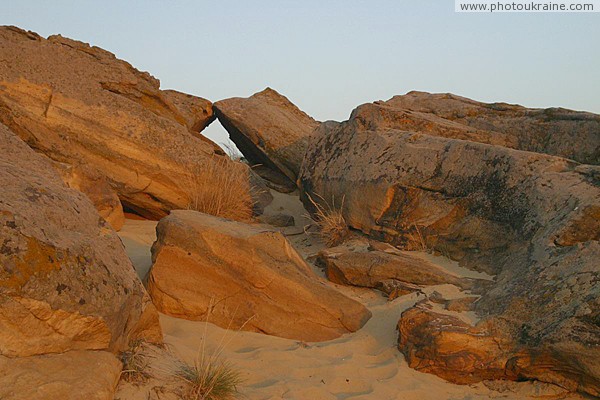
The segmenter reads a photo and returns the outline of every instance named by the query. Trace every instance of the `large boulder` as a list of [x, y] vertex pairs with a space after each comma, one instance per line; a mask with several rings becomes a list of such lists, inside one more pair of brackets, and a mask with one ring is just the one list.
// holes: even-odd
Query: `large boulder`
[[[296, 182], [304, 154], [308, 145], [308, 138], [319, 123], [298, 108], [286, 98], [270, 87], [247, 98], [232, 98], [216, 102], [213, 106], [218, 119], [228, 132], [232, 140], [252, 165], [260, 165], [271, 170], [270, 174], [278, 174], [286, 176], [291, 182]], [[265, 179], [271, 179], [267, 173]]]
[[332, 339], [357, 330], [370, 318], [371, 314], [364, 306], [329, 287], [317, 277], [281, 233], [259, 226], [244, 224], [192, 211], [177, 210], [161, 220], [157, 227], [157, 239], [152, 248], [153, 265], [148, 279], [148, 290], [159, 311], [172, 316], [194, 320], [207, 320], [225, 328], [249, 330], [282, 337], [310, 341], [320, 341]]
[[112, 228], [118, 231], [122, 228], [125, 219], [122, 205], [117, 193], [108, 182], [105, 176], [95, 169], [84, 165], [73, 165], [56, 162], [52, 162], [52, 164], [63, 180], [66, 185], [83, 193], [90, 199], [101, 217], [102, 217], [110, 224]]
[[46, 400], [50, 399], [73, 400], [113, 400], [116, 386], [120, 376], [122, 364], [113, 354], [103, 351], [71, 351], [67, 353], [35, 356], [14, 359], [0, 356], [0, 398], [4, 400]]
[[[592, 361], [600, 358], [600, 295], [598, 258], [600, 254], [600, 167], [579, 164], [568, 159], [476, 142], [389, 129], [369, 130], [362, 122], [352, 119], [343, 123], [324, 122], [307, 152], [299, 179], [305, 205], [311, 207], [311, 199], [322, 202], [343, 198], [343, 214], [349, 225], [377, 238], [407, 247], [415, 236], [422, 237], [426, 247], [459, 261], [463, 266], [496, 274], [494, 286], [486, 290], [472, 308], [484, 319], [472, 328], [441, 319], [432, 310], [405, 312], [400, 323], [400, 346], [411, 366], [459, 382], [466, 382], [461, 376], [468, 376], [471, 382], [489, 378], [537, 379], [600, 395], [600, 366]], [[487, 353], [475, 353], [463, 345], [471, 336], [481, 338], [484, 331], [492, 342], [510, 343], [499, 353], [491, 347]], [[456, 355], [452, 362], [443, 362], [443, 355], [451, 352]], [[497, 364], [510, 368], [512, 372], [506, 375]], [[477, 368], [472, 370], [470, 360], [477, 360]], [[488, 367], [498, 373], [481, 373]]]
[[574, 111], [562, 108], [534, 109], [503, 103], [484, 103], [451, 94], [434, 94], [413, 91], [405, 95], [396, 96], [387, 101], [380, 101], [362, 105], [353, 111], [351, 119], [368, 130], [395, 129], [497, 145], [523, 150], [560, 156], [588, 164], [600, 164], [600, 116], [592, 113]]
[[325, 268], [326, 274], [329, 280], [341, 284], [382, 289], [387, 292], [386, 288], [402, 287], [411, 288], [416, 292], [420, 287], [445, 284], [453, 284], [462, 289], [471, 289], [476, 281], [451, 274], [435, 264], [410, 253], [401, 251], [389, 252], [373, 249], [363, 246], [354, 246], [343, 245], [323, 250], [317, 255], [317, 263]]
[[[207, 164], [225, 157], [220, 149], [206, 138], [198, 139], [198, 130], [212, 119], [211, 108], [206, 100], [171, 91], [165, 93], [159, 89], [159, 81], [146, 72], [141, 72], [105, 50], [59, 36], [51, 36], [47, 39], [13, 27], [0, 27], [0, 62], [0, 120], [32, 147], [56, 161], [74, 165], [86, 165], [102, 174], [116, 191], [124, 206], [148, 218], [160, 218], [175, 208], [186, 208], [191, 201], [185, 187], [190, 178], [190, 171], [205, 169]], [[248, 174], [248, 168], [239, 163], [222, 164], [242, 174]], [[222, 187], [215, 181], [209, 190], [218, 191]]]
[[135, 272], [117, 235], [98, 214], [87, 197], [64, 184], [47, 159], [36, 153], [16, 136], [0, 124], [0, 355], [14, 357], [88, 349], [117, 351], [127, 346], [130, 340], [142, 337], [156, 342], [162, 339], [157, 313]]

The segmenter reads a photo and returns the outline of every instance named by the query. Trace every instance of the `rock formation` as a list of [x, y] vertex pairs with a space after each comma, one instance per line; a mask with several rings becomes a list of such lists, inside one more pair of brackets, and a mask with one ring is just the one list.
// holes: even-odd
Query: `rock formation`
[[117, 351], [125, 347], [130, 340], [138, 338], [160, 341], [162, 337], [158, 323], [158, 315], [124, 251], [122, 244], [115, 233], [98, 214], [89, 200], [81, 193], [66, 187], [47, 160], [32, 150], [16, 136], [0, 124], [0, 355], [11, 357], [38, 355], [48, 353], [60, 353], [71, 350], [104, 350]]
[[[219, 120], [229, 133], [231, 139], [242, 152], [251, 165], [260, 165], [269, 169], [268, 173], [263, 174], [267, 180], [276, 180], [269, 176], [276, 174], [284, 175], [292, 182], [296, 182], [304, 154], [308, 144], [308, 138], [319, 123], [303, 112], [286, 98], [274, 90], [268, 88], [247, 98], [232, 98], [219, 101], [214, 104], [215, 112]], [[257, 173], [262, 174], [260, 168]]]
[[113, 354], [103, 351], [70, 351], [62, 354], [54, 354], [12, 359], [0, 355], [0, 397], [4, 400], [46, 400], [50, 399], [73, 400], [114, 400], [114, 389], [119, 379], [122, 366], [120, 362]]
[[[13, 27], [0, 27], [0, 59], [6, 60], [0, 64], [0, 120], [32, 147], [56, 161], [76, 166], [85, 165], [98, 171], [116, 191], [124, 206], [148, 218], [160, 218], [175, 208], [186, 208], [189, 202], [189, 194], [184, 190], [191, 171], [201, 168], [224, 153], [206, 138], [198, 139], [200, 129], [213, 119], [209, 101], [173, 91], [164, 92], [159, 89], [159, 81], [147, 73], [139, 71], [105, 50], [59, 36], [51, 36], [47, 39]], [[240, 164], [229, 163], [241, 174], [247, 173], [247, 168]], [[216, 183], [210, 190], [216, 191], [220, 189]]]
[[308, 341], [320, 341], [332, 339], [357, 330], [370, 318], [371, 314], [362, 304], [348, 298], [321, 282], [291, 246], [281, 233], [258, 226], [253, 226], [192, 211], [178, 210], [160, 221], [157, 227], [157, 239], [152, 249], [154, 263], [149, 276], [148, 289], [154, 303], [161, 312], [178, 317], [195, 320], [207, 320], [220, 326], [255, 331], [272, 335]]
[[[374, 237], [408, 248], [415, 236], [422, 236], [427, 247], [459, 261], [464, 266], [497, 275], [495, 284], [472, 307], [484, 319], [475, 326], [466, 326], [420, 306], [405, 312], [400, 323], [400, 347], [411, 366], [425, 372], [432, 372], [456, 382], [471, 382], [486, 379], [537, 379], [596, 395], [600, 394], [600, 366], [591, 360], [600, 359], [600, 287], [595, 284], [600, 278], [597, 259], [600, 255], [600, 208], [599, 167], [581, 164], [564, 158], [482, 143], [464, 136], [457, 139], [440, 135], [437, 122], [430, 128], [410, 132], [394, 129], [366, 117], [359, 107], [349, 121], [342, 123], [324, 122], [307, 152], [299, 178], [305, 205], [311, 207], [306, 194], [327, 200], [344, 197], [343, 213], [349, 225]], [[584, 136], [597, 116], [588, 115], [580, 125]], [[491, 344], [502, 343], [500, 353]]]
[[98, 212], [116, 231], [120, 230], [124, 223], [124, 217], [123, 208], [117, 193], [111, 186], [105, 177], [95, 169], [82, 165], [75, 166], [63, 163], [55, 162], [51, 162], [67, 186], [83, 193], [90, 199]]
[[591, 113], [574, 111], [560, 108], [534, 109], [503, 103], [483, 103], [451, 94], [434, 94], [413, 91], [401, 96], [396, 96], [389, 100], [361, 105], [352, 112], [351, 119], [366, 130], [377, 130], [394, 129], [503, 146], [511, 148], [566, 157], [585, 164], [600, 164], [600, 116]]
[[351, 247], [347, 244], [323, 250], [318, 254], [317, 263], [325, 267], [326, 273], [329, 280], [340, 284], [374, 288], [380, 289], [390, 296], [395, 289], [402, 287], [407, 291], [418, 291], [420, 287], [444, 284], [453, 284], [462, 289], [471, 289], [476, 281], [455, 276], [448, 273], [434, 264], [407, 252], [397, 251], [393, 253], [371, 249], [366, 246], [357, 245], [353, 243]]

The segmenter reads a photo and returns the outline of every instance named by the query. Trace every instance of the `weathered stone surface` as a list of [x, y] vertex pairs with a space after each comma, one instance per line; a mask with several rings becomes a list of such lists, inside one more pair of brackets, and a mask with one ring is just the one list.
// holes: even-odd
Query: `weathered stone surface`
[[451, 94], [434, 94], [413, 91], [405, 95], [396, 96], [389, 100], [362, 105], [353, 111], [351, 118], [368, 130], [395, 129], [497, 145], [523, 150], [565, 157], [587, 164], [600, 164], [600, 116], [592, 113], [574, 111], [561, 108], [535, 109], [503, 103], [484, 103]]
[[284, 175], [292, 182], [296, 181], [308, 142], [308, 138], [319, 123], [303, 112], [286, 98], [274, 90], [268, 88], [247, 98], [231, 98], [214, 103], [215, 112], [219, 120], [229, 133], [231, 139], [252, 165], [260, 164]]
[[215, 118], [212, 107], [212, 103], [208, 100], [184, 93], [173, 90], [166, 90], [161, 91], [162, 95], [173, 104], [185, 119], [188, 129], [202, 139], [207, 139], [199, 133], [212, 122]]
[[46, 400], [50, 399], [73, 400], [113, 400], [114, 393], [120, 374], [122, 366], [118, 359], [111, 353], [102, 351], [72, 351], [61, 354], [45, 355], [12, 359], [0, 355], [0, 398], [4, 400]]
[[349, 249], [343, 245], [338, 247], [323, 250], [319, 253], [317, 262], [325, 267], [328, 279], [340, 284], [376, 288], [392, 287], [389, 281], [396, 281], [419, 287], [446, 284], [453, 284], [463, 289], [468, 289], [474, 286], [474, 281], [469, 279], [457, 277], [448, 273], [436, 265], [407, 252], [399, 252], [395, 254], [391, 254], [381, 251], [376, 251]]
[[[0, 27], [0, 59], [7, 61], [0, 63], [0, 120], [36, 150], [59, 162], [92, 167], [105, 177], [118, 194], [124, 206], [148, 218], [160, 218], [175, 208], [186, 208], [190, 200], [184, 186], [191, 171], [201, 169], [215, 157], [219, 158], [216, 145], [205, 138], [198, 140], [198, 133], [189, 129], [197, 129], [205, 123], [202, 104], [198, 113], [194, 111], [195, 104], [204, 100], [170, 92], [166, 94], [159, 89], [159, 81], [147, 73], [139, 71], [105, 50], [59, 36], [52, 36], [47, 39], [13, 27]], [[216, 183], [211, 190], [220, 190]], [[240, 173], [247, 169], [239, 165]]]
[[100, 174], [97, 170], [83, 165], [75, 166], [63, 163], [53, 162], [52, 164], [55, 168], [67, 186], [84, 193], [92, 202], [101, 217], [103, 217], [111, 226], [114, 230], [120, 230], [124, 223], [124, 217], [123, 208], [117, 193], [108, 182], [104, 175]]
[[263, 215], [259, 218], [260, 222], [277, 227], [287, 227], [295, 225], [295, 221], [293, 216], [288, 214], [282, 213], [278, 213], [274, 214], [268, 215]]
[[322, 341], [338, 337], [345, 333], [356, 331], [372, 316], [362, 304], [348, 298], [321, 282], [281, 233], [196, 212], [178, 210], [161, 220], [157, 227], [157, 239], [152, 249], [154, 263], [149, 276], [148, 290], [159, 311], [177, 317], [194, 320], [208, 320], [222, 327], [254, 331], [272, 335], [309, 341]]
[[81, 193], [66, 187], [47, 159], [36, 153], [0, 124], [0, 355], [15, 357], [67, 351], [73, 349], [107, 349], [115, 351], [126, 345], [130, 339], [147, 336], [154, 340], [160, 340], [161, 335], [156, 312], [134, 270], [117, 235], [98, 214], [87, 197]]
[[[322, 123], [318, 136], [308, 149], [299, 179], [302, 188], [305, 206], [310, 207], [306, 194], [328, 200], [345, 196], [343, 214], [349, 225], [370, 235], [408, 248], [420, 236], [427, 247], [458, 261], [461, 265], [497, 275], [495, 282], [473, 306], [474, 311], [485, 317], [481, 324], [500, 333], [496, 335], [511, 342], [505, 361], [527, 353], [526, 367], [516, 366], [519, 377], [534, 378], [597, 395], [600, 391], [600, 370], [588, 360], [600, 359], [600, 286], [594, 283], [600, 281], [600, 269], [597, 261], [600, 256], [600, 219], [594, 218], [600, 206], [599, 167], [579, 164], [563, 158], [469, 141], [389, 129], [367, 130], [362, 122], [352, 119], [343, 123]], [[445, 378], [462, 374], [460, 364], [444, 367], [443, 363], [432, 372], [442, 375], [440, 370], [446, 368]], [[432, 340], [430, 356], [447, 351]], [[435, 325], [424, 322], [423, 331], [435, 331]], [[404, 341], [415, 341], [417, 347], [420, 339], [413, 335]], [[495, 355], [481, 362], [495, 362]], [[472, 379], [484, 379], [475, 372]]]
[[541, 343], [533, 348], [516, 340], [509, 334], [511, 326], [503, 326], [496, 320], [485, 320], [473, 326], [451, 315], [440, 314], [430, 310], [422, 304], [418, 304], [403, 313], [398, 325], [399, 335], [399, 348], [404, 354], [410, 366], [422, 372], [433, 373], [455, 383], [466, 384], [489, 379], [523, 380], [533, 379], [556, 384], [571, 391], [581, 390], [597, 396], [599, 366], [597, 362], [599, 353], [597, 348], [591, 348], [576, 342], [556, 344]]

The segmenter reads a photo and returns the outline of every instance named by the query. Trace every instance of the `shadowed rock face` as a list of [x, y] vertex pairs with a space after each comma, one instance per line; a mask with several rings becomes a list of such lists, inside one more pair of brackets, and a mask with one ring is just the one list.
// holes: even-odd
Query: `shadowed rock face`
[[[468, 326], [419, 306], [404, 313], [400, 323], [400, 347], [412, 367], [461, 383], [490, 379], [537, 379], [596, 395], [600, 394], [600, 366], [592, 360], [600, 359], [600, 273], [600, 208], [599, 167], [579, 164], [564, 158], [452, 138], [388, 129], [368, 130], [374, 126], [354, 118], [344, 123], [323, 122], [307, 152], [299, 178], [305, 205], [310, 208], [307, 193], [314, 199], [338, 199], [344, 196], [343, 213], [349, 225], [374, 237], [407, 247], [412, 237], [422, 235], [427, 246], [460, 262], [464, 266], [497, 275], [495, 285], [485, 291], [472, 308], [484, 319], [476, 326]], [[499, 350], [489, 344], [504, 343]]]
[[157, 240], [152, 247], [153, 265], [149, 276], [148, 289], [154, 303], [161, 312], [174, 316], [194, 320], [207, 320], [225, 328], [249, 330], [282, 337], [308, 341], [320, 341], [329, 340], [357, 330], [365, 324], [371, 314], [363, 305], [324, 285], [316, 276], [281, 233], [264, 228], [232, 221], [192, 211], [177, 210], [161, 220], [157, 227]]
[[4, 126], [0, 124], [0, 355], [12, 357], [64, 352], [70, 350], [108, 350], [117, 351], [125, 347], [131, 339], [146, 338], [151, 341], [162, 341], [157, 313], [131, 264], [117, 235], [98, 214], [86, 196], [65, 186], [47, 159], [36, 153]]
[[159, 81], [146, 72], [141, 72], [105, 50], [59, 36], [51, 36], [47, 39], [13, 27], [0, 27], [0, 80], [0, 120], [32, 147], [56, 161], [73, 165], [85, 165], [96, 170], [107, 179], [125, 206], [149, 218], [160, 218], [174, 208], [185, 208], [189, 200], [182, 186], [190, 170], [195, 170], [210, 162], [215, 153], [224, 154], [207, 138], [198, 139], [200, 130], [213, 119], [210, 101], [172, 91], [164, 92], [159, 89]]
[[376, 130], [395, 129], [451, 138], [461, 139], [569, 158], [585, 164], [600, 164], [600, 116], [592, 113], [574, 111], [560, 108], [540, 109], [532, 109], [504, 103], [483, 103], [450, 94], [432, 94], [424, 92], [411, 92], [405, 95], [396, 96], [389, 100], [362, 105], [353, 111], [351, 118], [365, 130]]
[[291, 182], [295, 182], [308, 144], [308, 138], [319, 123], [303, 112], [286, 98], [274, 90], [268, 88], [247, 98], [232, 98], [219, 101], [214, 104], [215, 113], [221, 123], [229, 133], [231, 139], [252, 165], [262, 165], [278, 173], [285, 175]]

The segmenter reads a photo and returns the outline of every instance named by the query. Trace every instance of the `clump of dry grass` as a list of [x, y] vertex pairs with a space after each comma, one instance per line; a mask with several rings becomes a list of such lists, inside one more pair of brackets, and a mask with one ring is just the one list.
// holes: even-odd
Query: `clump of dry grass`
[[183, 189], [188, 198], [188, 208], [208, 214], [239, 221], [248, 221], [252, 219], [254, 202], [252, 196], [250, 183], [247, 171], [242, 167], [241, 163], [235, 162], [223, 157], [214, 157], [204, 164], [193, 168], [189, 173]]
[[407, 241], [405, 247], [406, 250], [413, 251], [429, 251], [429, 249], [421, 231], [418, 225], [413, 224], [413, 231], [407, 234]]
[[216, 356], [212, 356], [191, 365], [182, 362], [175, 375], [185, 383], [183, 393], [181, 393], [183, 400], [226, 400], [235, 399], [239, 393], [238, 386], [242, 383], [241, 374], [227, 362]]
[[137, 383], [137, 384], [146, 382], [150, 377], [148, 370], [150, 363], [149, 355], [145, 351], [146, 343], [141, 340], [136, 340], [130, 344], [129, 349], [120, 353], [120, 358], [123, 365], [123, 369], [121, 373], [121, 378], [126, 381], [132, 383]]
[[332, 247], [341, 244], [349, 235], [350, 231], [342, 212], [344, 200], [343, 198], [339, 209], [335, 208], [335, 202], [333, 199], [331, 205], [321, 196], [317, 194], [318, 197], [322, 200], [324, 205], [322, 205], [317, 202], [308, 194], [307, 194], [309, 201], [315, 206], [315, 213], [316, 223], [319, 229], [319, 234], [324, 243], [329, 247]]

